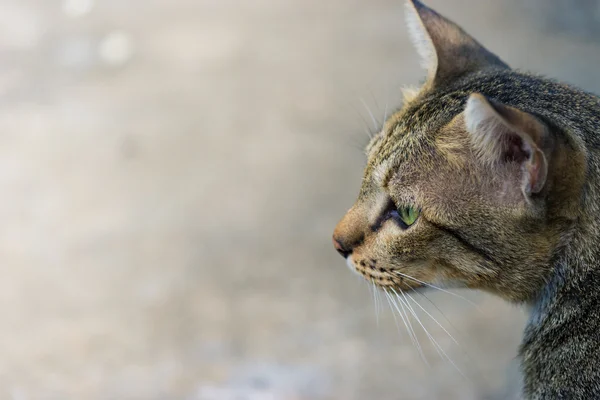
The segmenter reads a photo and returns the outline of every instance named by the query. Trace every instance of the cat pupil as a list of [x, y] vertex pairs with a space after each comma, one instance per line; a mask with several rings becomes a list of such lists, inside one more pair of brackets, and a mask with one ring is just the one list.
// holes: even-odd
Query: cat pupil
[[418, 216], [418, 213], [416, 209], [412, 207], [402, 207], [400, 210], [400, 221], [403, 228], [404, 229], [406, 229], [412, 225], [413, 225], [416, 220]]

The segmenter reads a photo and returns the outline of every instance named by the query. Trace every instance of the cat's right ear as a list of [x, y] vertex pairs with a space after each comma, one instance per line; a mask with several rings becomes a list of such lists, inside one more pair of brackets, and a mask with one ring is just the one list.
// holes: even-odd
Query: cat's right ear
[[417, 50], [421, 57], [423, 66], [428, 72], [427, 84], [434, 86], [442, 85], [445, 81], [449, 81], [467, 73], [476, 71], [491, 67], [500, 68], [509, 68], [504, 62], [486, 49], [456, 24], [427, 7], [417, 0], [406, 0], [406, 18], [409, 32]]
[[[553, 143], [548, 127], [536, 117], [528, 113], [486, 98], [482, 94], [475, 93], [468, 98], [464, 113], [465, 124], [473, 146], [478, 156], [483, 163], [495, 168], [499, 168], [504, 171], [515, 171], [511, 166], [519, 165], [517, 179], [521, 182], [520, 190], [527, 196], [540, 192], [545, 184], [548, 171], [548, 164]], [[502, 171], [499, 175], [506, 175]]]

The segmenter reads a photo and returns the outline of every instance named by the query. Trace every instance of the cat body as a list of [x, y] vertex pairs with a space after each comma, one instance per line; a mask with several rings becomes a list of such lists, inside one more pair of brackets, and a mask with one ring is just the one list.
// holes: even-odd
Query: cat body
[[531, 313], [519, 352], [524, 376], [524, 394], [527, 399], [600, 399], [600, 98], [567, 85], [512, 69], [450, 21], [415, 0], [407, 3], [409, 28], [429, 74], [422, 88], [409, 96], [403, 108], [391, 116], [367, 148], [368, 159], [359, 198], [334, 231], [334, 246], [358, 272], [390, 294], [430, 285], [469, 287], [489, 291], [511, 302], [529, 306]]

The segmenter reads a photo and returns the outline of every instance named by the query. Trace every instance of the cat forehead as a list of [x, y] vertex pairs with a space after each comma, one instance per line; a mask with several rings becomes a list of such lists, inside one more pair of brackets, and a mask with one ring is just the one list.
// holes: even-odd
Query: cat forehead
[[430, 169], [440, 152], [438, 148], [439, 136], [445, 132], [455, 117], [462, 112], [463, 103], [458, 96], [451, 96], [446, 98], [431, 98], [419, 104], [413, 104], [395, 113], [388, 119], [382, 132], [373, 139], [367, 149], [368, 160], [366, 174], [366, 178], [378, 187], [385, 188], [392, 176], [413, 175]]
[[366, 178], [376, 186], [384, 189], [394, 175], [413, 175], [413, 172], [422, 168], [422, 165], [429, 163], [435, 152], [427, 142], [423, 135], [409, 133], [403, 136], [390, 136], [382, 138], [380, 146], [374, 149], [367, 166], [366, 173]]

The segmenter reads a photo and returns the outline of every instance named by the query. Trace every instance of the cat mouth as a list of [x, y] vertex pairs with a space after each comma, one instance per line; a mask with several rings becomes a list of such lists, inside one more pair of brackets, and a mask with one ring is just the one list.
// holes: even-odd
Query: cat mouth
[[423, 286], [418, 280], [391, 268], [382, 267], [377, 265], [377, 260], [371, 259], [367, 259], [353, 260], [351, 255], [347, 259], [347, 266], [355, 273], [357, 273], [368, 281], [384, 289], [399, 289], [404, 291], [422, 288]]

